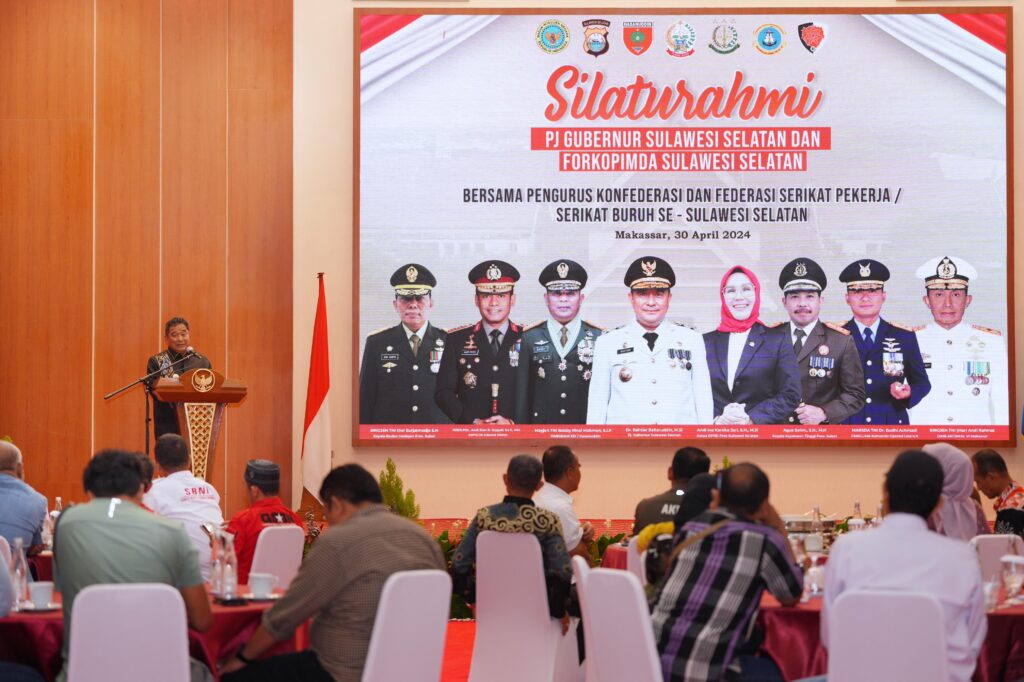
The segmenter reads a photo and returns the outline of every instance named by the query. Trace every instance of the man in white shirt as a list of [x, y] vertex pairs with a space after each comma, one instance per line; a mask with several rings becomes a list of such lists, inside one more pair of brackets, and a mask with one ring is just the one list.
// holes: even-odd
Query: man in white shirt
[[210, 483], [193, 475], [191, 471], [191, 458], [187, 442], [178, 434], [164, 434], [156, 441], [155, 456], [159, 472], [163, 477], [155, 480], [150, 490], [143, 497], [144, 504], [157, 514], [163, 517], [180, 521], [198, 551], [200, 568], [204, 581], [209, 581], [211, 569], [210, 563], [211, 553], [210, 540], [201, 527], [205, 522], [219, 528], [224, 522], [218, 493]]
[[553, 512], [559, 517], [567, 550], [570, 555], [578, 555], [590, 562], [588, 547], [594, 536], [594, 530], [590, 523], [581, 524], [573, 506], [573, 499], [570, 494], [579, 488], [581, 477], [581, 468], [579, 460], [568, 446], [552, 446], [543, 453], [542, 460], [545, 483], [534, 496], [534, 502], [537, 507]]
[[928, 531], [926, 520], [939, 505], [943, 482], [943, 472], [937, 460], [920, 450], [908, 450], [899, 455], [886, 475], [883, 491], [884, 504], [887, 514], [880, 528], [867, 531], [846, 534], [833, 545], [829, 557], [821, 619], [822, 642], [828, 648], [829, 609], [843, 592], [860, 590], [921, 591], [934, 595], [942, 605], [945, 617], [950, 679], [959, 682], [970, 681], [986, 633], [987, 623], [978, 560], [968, 544]]

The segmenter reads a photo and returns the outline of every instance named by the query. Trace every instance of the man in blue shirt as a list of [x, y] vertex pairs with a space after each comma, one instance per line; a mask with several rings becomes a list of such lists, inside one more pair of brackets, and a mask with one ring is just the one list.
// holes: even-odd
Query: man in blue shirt
[[42, 545], [42, 529], [47, 510], [47, 499], [24, 482], [24, 469], [21, 452], [14, 444], [7, 441], [0, 441], [0, 533], [13, 547], [15, 538], [21, 537], [25, 548], [38, 547]]

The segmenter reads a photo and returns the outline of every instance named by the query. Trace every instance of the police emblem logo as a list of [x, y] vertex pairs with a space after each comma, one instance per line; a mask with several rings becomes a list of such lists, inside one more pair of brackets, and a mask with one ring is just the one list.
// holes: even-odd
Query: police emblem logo
[[755, 46], [762, 54], [771, 55], [779, 53], [785, 45], [785, 32], [779, 25], [770, 23], [760, 26], [755, 32]]
[[859, 267], [859, 273], [861, 277], [869, 277], [871, 274], [871, 270], [870, 263], [862, 263]]
[[944, 257], [937, 267], [937, 275], [942, 279], [952, 279], [957, 273], [956, 266], [948, 257]]
[[668, 45], [667, 53], [676, 57], [687, 57], [694, 53], [694, 47], [696, 40], [696, 33], [692, 26], [684, 21], [680, 21], [670, 26], [666, 33], [666, 41]]
[[645, 276], [649, 277], [653, 276], [656, 270], [657, 261], [641, 261], [641, 268]]
[[653, 22], [623, 22], [623, 36], [624, 42], [628, 50], [633, 54], [637, 56], [641, 55], [648, 50], [653, 43]]
[[825, 25], [809, 22], [798, 25], [798, 36], [801, 43], [810, 53], [814, 53], [823, 46], [828, 34], [828, 30]]
[[737, 50], [740, 46], [738, 30], [732, 25], [724, 23], [716, 23], [711, 34], [711, 41], [708, 46], [713, 51], [720, 54], [728, 54]]
[[570, 39], [570, 35], [567, 26], [558, 20], [548, 20], [541, 24], [536, 33], [536, 40], [541, 49], [550, 54], [554, 54], [562, 51], [568, 46]]
[[418, 271], [415, 267], [410, 265], [405, 272], [408, 283], [415, 283], [418, 277]]
[[804, 262], [797, 262], [793, 272], [794, 276], [799, 277], [803, 277], [807, 275], [808, 271], [806, 266]]
[[583, 46], [585, 53], [597, 57], [607, 52], [609, 48], [609, 44], [607, 34], [610, 26], [610, 22], [606, 20], [596, 19], [593, 19], [582, 22], [584, 29], [584, 42]]
[[488, 268], [486, 274], [487, 278], [492, 281], [497, 280], [501, 278], [501, 271], [499, 267], [495, 264], [491, 264]]
[[557, 273], [560, 278], [565, 279], [568, 275], [569, 267], [566, 263], [562, 262], [556, 266]]

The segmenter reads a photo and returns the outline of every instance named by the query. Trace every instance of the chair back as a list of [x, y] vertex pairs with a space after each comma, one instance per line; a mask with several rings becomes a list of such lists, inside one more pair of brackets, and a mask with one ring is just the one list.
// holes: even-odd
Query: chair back
[[395, 572], [388, 577], [383, 587], [377, 609], [362, 677], [362, 682], [389, 682], [393, 680], [404, 680], [412, 682], [436, 682], [440, 679], [452, 590], [452, 581], [447, 572], [434, 569]]
[[633, 536], [629, 541], [627, 552], [627, 570], [638, 578], [642, 586], [646, 586], [646, 576], [644, 566], [644, 556], [639, 552], [637, 544], [638, 536]]
[[989, 534], [976, 536], [970, 540], [970, 544], [977, 554], [983, 581], [999, 581], [1002, 569], [1001, 562], [1001, 556], [1008, 554], [1024, 555], [1024, 541], [1021, 537], [1016, 535]]
[[932, 682], [949, 679], [944, 612], [937, 598], [928, 593], [865, 590], [842, 593], [828, 611], [829, 652], [827, 677], [830, 682]]
[[278, 577], [277, 587], [286, 590], [301, 565], [305, 534], [302, 528], [294, 524], [265, 526], [258, 536], [251, 567], [250, 573], [268, 573]]
[[530, 533], [502, 533], [484, 530], [477, 539], [476, 586], [476, 632], [469, 678], [470, 682], [549, 682], [553, 679], [556, 649], [561, 637], [561, 624], [550, 616], [542, 557], [538, 539]]
[[573, 556], [572, 560], [575, 582], [581, 613], [581, 623], [583, 628], [584, 646], [587, 653], [584, 663], [585, 677], [586, 682], [598, 682], [598, 673], [596, 668], [593, 664], [593, 654], [594, 648], [592, 631], [589, 622], [589, 614], [586, 602], [588, 595], [586, 582], [592, 569], [585, 559], [579, 556]]
[[4, 536], [0, 536], [0, 559], [8, 566], [10, 566], [12, 561], [12, 552], [8, 542]]
[[179, 591], [165, 584], [134, 583], [90, 585], [77, 594], [72, 609], [68, 675], [69, 682], [136, 682], [142, 677], [148, 682], [190, 682], [190, 669], [187, 620], [184, 602]]
[[643, 588], [635, 575], [627, 571], [597, 568], [591, 571], [586, 580], [587, 599], [584, 605], [587, 626], [591, 634], [587, 641], [586, 657], [604, 680], [629, 680], [633, 682], [662, 682], [662, 670], [655, 642], [652, 622]]

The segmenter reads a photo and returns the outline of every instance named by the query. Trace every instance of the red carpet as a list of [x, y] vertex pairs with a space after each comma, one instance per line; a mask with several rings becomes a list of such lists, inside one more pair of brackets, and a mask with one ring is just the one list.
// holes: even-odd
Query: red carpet
[[450, 621], [445, 646], [445, 652], [442, 667], [441, 682], [466, 682], [468, 678], [475, 634], [475, 621]]

